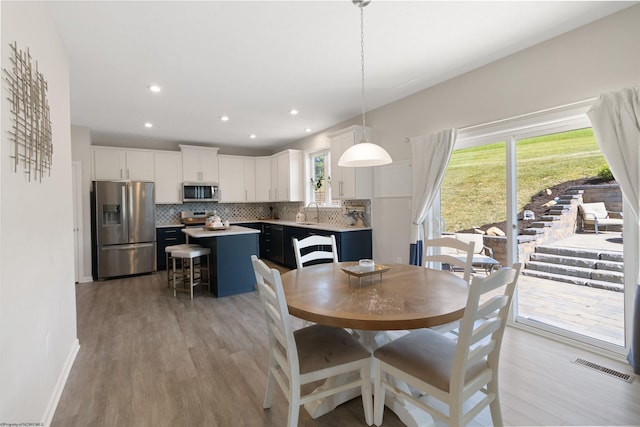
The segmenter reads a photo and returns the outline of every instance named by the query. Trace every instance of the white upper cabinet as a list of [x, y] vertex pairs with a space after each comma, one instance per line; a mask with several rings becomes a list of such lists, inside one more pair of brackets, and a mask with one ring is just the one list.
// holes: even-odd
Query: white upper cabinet
[[182, 156], [180, 152], [167, 152], [155, 151], [155, 195], [157, 204], [182, 204], [181, 192], [182, 174]]
[[182, 173], [184, 182], [206, 182], [219, 183], [218, 148], [180, 145], [182, 156]]
[[219, 165], [219, 174], [220, 202], [251, 202], [255, 201], [255, 161], [252, 157], [218, 155]]
[[245, 201], [249, 202], [256, 201], [256, 162], [254, 158], [248, 157], [243, 158], [244, 170], [244, 174], [245, 196]]
[[94, 146], [92, 150], [93, 175], [92, 176], [94, 180], [121, 180], [154, 181], [155, 176], [154, 152], [150, 150], [145, 150], [123, 149], [119, 148]]
[[[348, 148], [361, 141], [362, 137], [362, 126], [352, 126], [329, 135], [331, 142], [331, 174], [329, 182], [331, 186], [331, 194], [333, 199], [366, 199], [371, 198], [373, 185], [373, 167], [342, 167], [338, 166], [338, 162], [341, 156]], [[367, 138], [371, 143], [371, 129], [366, 127]]]
[[254, 159], [255, 163], [255, 201], [262, 202], [272, 201], [274, 196], [272, 194], [271, 169], [271, 157], [257, 157]]
[[302, 187], [302, 152], [297, 150], [288, 150], [270, 157], [252, 157], [219, 155], [220, 172], [220, 202], [234, 202], [297, 201], [303, 200]]
[[273, 201], [303, 201], [304, 199], [302, 180], [302, 176], [303, 156], [301, 151], [297, 150], [287, 150], [271, 157], [271, 183], [272, 187], [271, 192]]
[[272, 156], [256, 157], [225, 155], [218, 155], [218, 148], [180, 145], [181, 152], [135, 149], [123, 149], [111, 147], [92, 147], [92, 180], [131, 180], [152, 181], [156, 183], [155, 191], [157, 204], [182, 204], [181, 190], [183, 182], [207, 182], [219, 184], [220, 202], [258, 202], [281, 201], [303, 201], [303, 153], [298, 150], [287, 150]]

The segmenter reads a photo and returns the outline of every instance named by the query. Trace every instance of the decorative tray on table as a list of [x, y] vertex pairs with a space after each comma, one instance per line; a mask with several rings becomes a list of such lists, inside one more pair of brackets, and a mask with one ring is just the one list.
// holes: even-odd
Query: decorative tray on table
[[345, 265], [341, 266], [342, 271], [346, 273], [351, 276], [354, 276], [360, 278], [377, 274], [381, 274], [384, 273], [390, 269], [391, 267], [379, 264], [375, 264], [373, 267], [365, 268], [362, 267], [357, 263], [350, 265]]

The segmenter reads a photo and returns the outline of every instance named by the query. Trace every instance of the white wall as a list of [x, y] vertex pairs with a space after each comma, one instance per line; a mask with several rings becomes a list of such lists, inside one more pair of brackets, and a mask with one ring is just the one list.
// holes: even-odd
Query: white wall
[[72, 157], [73, 161], [81, 162], [82, 172], [82, 198], [81, 202], [82, 210], [82, 223], [79, 228], [82, 235], [82, 247], [80, 248], [83, 254], [83, 264], [80, 269], [79, 282], [92, 282], [91, 246], [91, 212], [90, 207], [91, 173], [92, 162], [91, 149], [91, 137], [89, 128], [80, 126], [71, 126]]
[[[385, 147], [395, 161], [410, 159], [410, 146], [404, 142], [405, 138], [436, 132], [444, 128], [455, 127], [459, 128], [493, 121], [533, 112], [595, 97], [604, 92], [640, 84], [640, 56], [637, 51], [640, 44], [640, 4], [603, 19], [473, 71], [429, 89], [367, 113], [367, 125], [373, 127], [375, 142]], [[403, 262], [408, 262], [409, 223], [399, 223], [398, 218], [406, 217], [408, 199], [395, 198], [373, 200], [374, 258], [381, 262], [397, 262], [400, 256]], [[327, 134], [359, 122], [357, 117], [286, 147], [304, 149], [322, 144]], [[399, 236], [408, 236], [404, 242]]]
[[10, 165], [10, 142], [7, 134], [10, 124], [8, 95], [6, 85], [2, 84], [2, 109], [0, 159], [0, 365], [0, 423], [49, 423], [78, 348], [74, 282], [71, 154], [70, 133], [69, 70], [66, 52], [44, 2], [13, 2], [1, 1], [1, 38], [2, 68], [10, 69], [8, 44], [16, 41], [20, 50], [28, 50], [48, 83], [48, 93], [53, 139], [53, 157], [50, 177], [45, 177], [42, 182], [27, 182], [23, 172], [14, 173]]

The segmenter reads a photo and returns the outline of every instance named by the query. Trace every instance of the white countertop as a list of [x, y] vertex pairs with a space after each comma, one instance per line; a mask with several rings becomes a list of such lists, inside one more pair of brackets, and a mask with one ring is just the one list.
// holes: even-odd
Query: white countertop
[[[275, 224], [305, 228], [329, 231], [332, 232], [346, 232], [364, 230], [371, 230], [371, 227], [363, 227], [339, 225], [324, 223], [299, 223], [294, 221], [282, 220], [263, 220], [253, 220], [235, 221], [231, 224], [246, 223], [264, 223]], [[155, 228], [185, 227], [185, 225], [180, 223], [175, 224], [157, 224]], [[201, 227], [188, 227], [185, 229], [194, 229], [214, 233], [220, 233], [220, 231], [214, 231], [202, 230]], [[246, 227], [238, 227], [243, 229]], [[256, 229], [255, 232], [259, 232]]]
[[309, 222], [301, 223], [293, 221], [281, 220], [258, 220], [257, 222], [290, 226], [313, 229], [337, 232], [346, 232], [364, 230], [371, 230], [371, 227], [363, 227], [351, 226], [337, 225], [325, 223], [321, 223]]
[[215, 237], [235, 235], [246, 234], [257, 234], [261, 231], [254, 229], [235, 225], [231, 225], [228, 229], [211, 231], [203, 228], [205, 227], [192, 227], [184, 228], [182, 232], [193, 238], [200, 238]]
[[179, 228], [185, 227], [185, 225], [181, 223], [176, 223], [174, 224], [156, 224], [156, 228], [166, 228], [181, 227]]

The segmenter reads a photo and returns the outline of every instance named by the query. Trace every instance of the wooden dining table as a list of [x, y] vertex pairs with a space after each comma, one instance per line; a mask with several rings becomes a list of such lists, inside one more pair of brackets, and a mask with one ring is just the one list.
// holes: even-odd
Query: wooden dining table
[[[387, 331], [402, 330], [432, 327], [452, 322], [463, 318], [468, 292], [468, 285], [463, 279], [450, 272], [403, 264], [376, 265], [377, 273], [360, 272], [356, 262], [320, 264], [286, 272], [281, 276], [290, 315], [324, 325], [353, 329], [372, 351], [389, 340]], [[431, 416], [401, 401], [387, 399], [386, 404], [408, 426], [422, 426], [432, 424]], [[358, 395], [359, 389], [349, 393], [304, 406], [314, 419], [334, 409], [337, 405]]]

